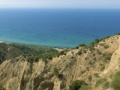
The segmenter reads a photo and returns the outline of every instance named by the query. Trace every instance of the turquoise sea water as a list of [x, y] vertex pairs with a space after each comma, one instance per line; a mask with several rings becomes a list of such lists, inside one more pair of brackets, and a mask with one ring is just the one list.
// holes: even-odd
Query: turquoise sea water
[[78, 45], [78, 44], [85, 43], [87, 44], [94, 40], [94, 38], [101, 38], [109, 35], [113, 35], [119, 32], [120, 32], [120, 10], [111, 9], [108, 10], [92, 9], [47, 9], [0, 9], [0, 41], [14, 42], [19, 43], [29, 44], [38, 45], [54, 46], [69, 47], [74, 47]]

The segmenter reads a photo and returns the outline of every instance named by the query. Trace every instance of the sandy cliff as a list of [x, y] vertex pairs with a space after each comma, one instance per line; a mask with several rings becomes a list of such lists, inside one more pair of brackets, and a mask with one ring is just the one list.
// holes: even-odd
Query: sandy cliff
[[[41, 59], [37, 62], [29, 62], [24, 59], [26, 58], [18, 57], [17, 60], [5, 60], [0, 66], [0, 82], [6, 89], [7, 90], [69, 90], [69, 85], [75, 80], [84, 80], [91, 88], [91, 90], [113, 90], [111, 86], [111, 82], [114, 75], [120, 68], [120, 36], [116, 35], [102, 40], [98, 43], [90, 46], [80, 46], [79, 48], [71, 49], [67, 52], [62, 55], [55, 57], [51, 60], [46, 61]], [[59, 74], [59, 76], [54, 75], [54, 71], [52, 70], [57, 67]], [[105, 83], [109, 83], [109, 87], [104, 87]], [[103, 79], [105, 81], [101, 83], [97, 82]]]

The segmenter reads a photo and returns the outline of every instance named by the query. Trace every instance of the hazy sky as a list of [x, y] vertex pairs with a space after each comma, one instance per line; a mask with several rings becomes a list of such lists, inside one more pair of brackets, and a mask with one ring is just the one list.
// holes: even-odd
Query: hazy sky
[[15, 8], [13, 7], [17, 8], [15, 7], [20, 8], [120, 8], [120, 0], [0, 0], [0, 8]]

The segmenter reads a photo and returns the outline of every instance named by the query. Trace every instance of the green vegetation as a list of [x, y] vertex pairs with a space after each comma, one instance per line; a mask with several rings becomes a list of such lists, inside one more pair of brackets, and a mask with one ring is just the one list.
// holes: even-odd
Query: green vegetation
[[107, 45], [104, 46], [105, 50], [106, 49], [110, 47]]
[[95, 38], [93, 42], [89, 44], [89, 46], [94, 47], [94, 45], [99, 43], [100, 41], [100, 39], [96, 38], [96, 40]]
[[104, 82], [103, 88], [105, 89], [109, 88], [110, 84], [111, 83], [107, 82], [105, 84]]
[[78, 55], [82, 55], [82, 51], [80, 51], [82, 50], [78, 51], [77, 55], [78, 53]]
[[59, 55], [65, 55], [66, 54], [65, 51], [61, 51]]
[[97, 49], [96, 52], [99, 56], [100, 55], [103, 53]]
[[103, 71], [105, 68], [104, 63], [102, 66], [101, 64], [101, 67], [100, 71]]
[[104, 78], [99, 78], [101, 79], [98, 79], [96, 83], [96, 87], [100, 85], [101, 84], [106, 83], [104, 82], [108, 80]]
[[74, 47], [77, 49], [79, 49], [79, 46]]
[[96, 43], [92, 42], [89, 44], [89, 47], [94, 47], [94, 44]]
[[66, 54], [69, 50], [70, 49], [66, 49], [64, 50], [63, 50], [58, 53], [58, 57], [61, 55], [66, 55]]
[[90, 75], [88, 78], [89, 82], [90, 81], [92, 80], [92, 76]]
[[96, 38], [94, 41], [94, 43], [99, 43], [100, 41], [100, 39]]
[[[80, 88], [86, 88], [87, 84], [83, 81], [79, 80], [74, 80], [76, 81], [73, 81], [69, 87], [69, 90], [85, 90]], [[84, 87], [84, 85], [85, 85], [85, 86]]]
[[112, 82], [112, 86], [114, 89], [115, 90], [120, 90], [120, 72], [117, 72]]
[[64, 75], [63, 77], [63, 74], [60, 74], [58, 69], [59, 68], [55, 67], [53, 69], [53, 74], [59, 78], [59, 79], [63, 79]]
[[107, 36], [101, 39], [102, 40], [103, 40], [111, 37], [112, 36]]
[[107, 80], [106, 78], [102, 78], [98, 79], [95, 86], [98, 87], [99, 85], [103, 86], [104, 90], [105, 89], [109, 88], [110, 84]]
[[57, 76], [59, 75], [59, 72], [57, 68], [55, 66], [53, 69], [53, 74]]
[[59, 54], [59, 52], [51, 47], [40, 46], [30, 45], [19, 44], [15, 44], [11, 43], [13, 44], [0, 43], [0, 60], [11, 59], [21, 56], [23, 56], [23, 57], [27, 59], [25, 60], [31, 61], [29, 60], [35, 61], [39, 60], [39, 58], [50, 60], [54, 57], [58, 56]]
[[97, 78], [100, 76], [98, 75], [100, 74], [96, 73], [93, 75]]
[[1, 84], [0, 85], [0, 90], [6, 90]]
[[87, 85], [82, 85], [80, 89], [78, 90], [91, 90], [91, 87]]
[[79, 46], [84, 47], [82, 46], [86, 46], [86, 44], [80, 44]]
[[79, 49], [79, 47], [86, 47], [88, 45], [84, 44], [79, 44], [81, 45], [74, 47], [77, 49]]
[[104, 53], [103, 56], [105, 59], [106, 60], [110, 60], [112, 55], [112, 53]]

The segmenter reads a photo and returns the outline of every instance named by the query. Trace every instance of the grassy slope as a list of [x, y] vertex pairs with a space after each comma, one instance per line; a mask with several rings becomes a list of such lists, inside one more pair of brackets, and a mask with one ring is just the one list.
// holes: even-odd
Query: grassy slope
[[25, 58], [34, 59], [40, 59], [38, 58], [48, 59], [46, 58], [51, 59], [53, 57], [58, 55], [59, 53], [59, 52], [51, 47], [39, 46], [27, 45], [21, 44], [17, 44], [11, 43], [13, 44], [0, 43], [0, 62], [4, 61], [3, 60], [15, 58], [19, 56], [24, 56]]

